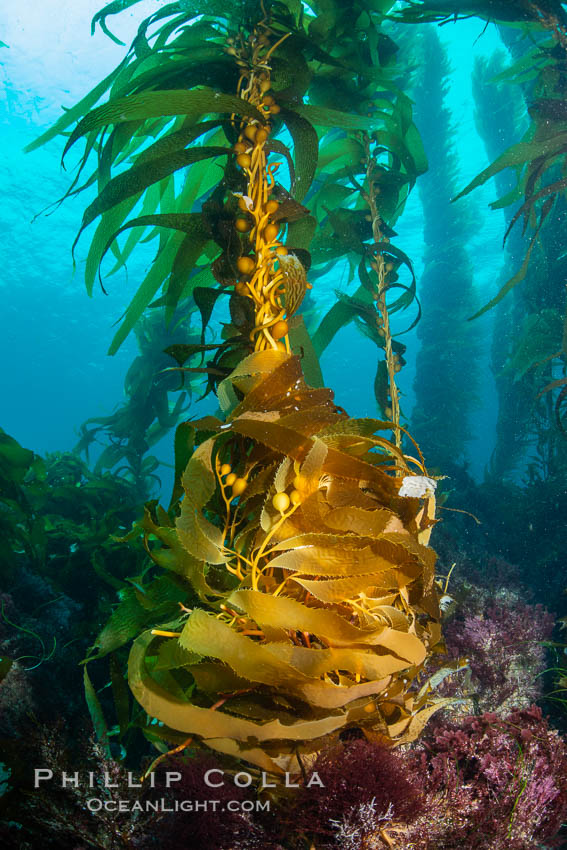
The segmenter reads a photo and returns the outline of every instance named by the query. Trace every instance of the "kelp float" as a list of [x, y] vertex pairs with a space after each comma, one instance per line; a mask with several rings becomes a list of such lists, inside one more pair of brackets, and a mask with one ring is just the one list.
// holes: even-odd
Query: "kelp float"
[[[176, 592], [182, 611], [176, 618], [155, 623], [134, 641], [129, 663], [130, 688], [149, 716], [161, 722], [147, 728], [149, 738], [186, 746], [191, 739], [272, 772], [300, 772], [302, 760], [353, 727], [390, 744], [414, 740], [442, 700], [434, 699], [424, 665], [441, 640], [433, 553], [428, 544], [435, 513], [435, 482], [429, 478], [417, 446], [404, 453], [396, 375], [403, 364], [403, 345], [393, 338], [391, 315], [415, 301], [415, 280], [408, 257], [391, 243], [393, 224], [426, 161], [411, 116], [411, 102], [397, 87], [388, 68], [397, 48], [379, 27], [392, 2], [351, 3], [240, 5], [228, 12], [213, 2], [203, 10], [172, 2], [144, 22], [123, 64], [43, 138], [77, 121], [64, 150], [87, 140], [72, 193], [98, 180], [98, 196], [85, 211], [81, 231], [100, 217], [87, 260], [87, 284], [91, 290], [102, 259], [112, 250], [120, 268], [146, 228], [158, 245], [155, 261], [130, 305], [110, 350], [114, 352], [148, 306], [164, 306], [167, 318], [184, 302], [202, 314], [203, 341], [169, 349], [182, 370], [207, 372], [225, 417], [183, 423], [176, 436], [176, 484], [169, 512], [149, 506], [142, 524], [151, 559], [171, 576], [166, 597]], [[344, 324], [356, 317], [381, 351], [375, 392], [386, 419], [353, 419], [334, 404], [332, 392], [323, 386], [316, 356]], [[340, 297], [312, 337], [297, 313], [310, 283], [339, 256], [347, 256], [361, 283], [355, 298]], [[229, 296], [230, 319], [220, 343], [205, 343], [205, 332], [219, 297]], [[107, 629], [97, 644], [115, 647], [131, 636], [131, 619], [116, 638]], [[93, 151], [98, 165], [82, 187], [75, 188]], [[207, 366], [187, 367], [191, 357], [217, 349]], [[150, 611], [153, 600], [138, 581], [139, 605]], [[96, 17], [101, 24], [118, 9], [112, 3]], [[114, 176], [110, 170], [129, 159], [134, 163]], [[90, 109], [109, 88], [109, 103]], [[116, 238], [129, 229], [128, 241], [119, 248]], [[140, 214], [124, 221], [140, 201]], [[410, 272], [410, 283], [400, 280], [404, 267]], [[284, 165], [288, 177], [277, 182]]]

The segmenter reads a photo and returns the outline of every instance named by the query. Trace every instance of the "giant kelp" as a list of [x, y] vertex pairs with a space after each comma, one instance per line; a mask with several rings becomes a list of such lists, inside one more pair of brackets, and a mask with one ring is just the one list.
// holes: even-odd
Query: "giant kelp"
[[[0, 429], [0, 528], [2, 535], [0, 554], [3, 581], [10, 583], [22, 568], [26, 567], [50, 580], [60, 592], [74, 572], [92, 569], [91, 560], [112, 562], [112, 569], [119, 569], [114, 558], [120, 547], [108, 536], [119, 528], [125, 529], [135, 516], [138, 497], [132, 484], [119, 477], [93, 472], [72, 452], [47, 454], [45, 459], [23, 447], [13, 438]], [[132, 562], [123, 568], [132, 569]]]
[[[535, 80], [530, 107], [531, 124], [522, 140], [513, 144], [464, 188], [457, 197], [462, 197], [507, 168], [514, 168], [518, 177], [513, 190], [492, 204], [492, 208], [503, 208], [522, 198], [521, 206], [514, 213], [509, 223], [505, 240], [516, 223], [523, 220], [524, 233], [529, 225], [533, 231], [520, 269], [501, 288], [497, 295], [475, 315], [480, 314], [494, 306], [525, 277], [530, 259], [543, 225], [565, 190], [566, 180], [557, 173], [564, 163], [565, 149], [565, 106], [564, 71], [567, 46], [567, 16], [561, 2], [554, 0], [511, 0], [504, 3], [493, 0], [477, 0], [469, 3], [456, 0], [407, 0], [396, 17], [411, 24], [432, 21], [443, 23], [465, 16], [476, 16], [486, 20], [508, 24], [525, 23], [525, 34], [533, 43], [527, 53], [504, 73], [507, 79], [519, 82]], [[543, 37], [548, 33], [552, 34], [550, 41]]]
[[[172, 371], [169, 351], [177, 353], [176, 340], [183, 340], [184, 347], [191, 349], [191, 344], [200, 350], [197, 334], [191, 330], [191, 318], [196, 309], [195, 304], [185, 304], [185, 310], [179, 311], [172, 326], [168, 327], [164, 321], [163, 309], [155, 309], [139, 320], [134, 329], [139, 351], [126, 372], [124, 383], [125, 401], [108, 416], [88, 418], [80, 427], [80, 439], [74, 451], [82, 453], [90, 460], [93, 444], [99, 451], [94, 468], [96, 473], [112, 470], [115, 475], [120, 475], [133, 482], [137, 490], [139, 503], [149, 499], [154, 483], [160, 484], [158, 459], [149, 453], [150, 449], [175, 427], [190, 405], [192, 393], [191, 383], [195, 381], [193, 375], [184, 374], [181, 382], [177, 371]], [[169, 399], [175, 392], [178, 396], [173, 404]]]
[[[90, 290], [101, 262], [110, 250], [121, 267], [146, 227], [158, 243], [155, 261], [129, 307], [110, 350], [114, 352], [149, 304], [164, 306], [169, 321], [182, 298], [192, 297], [202, 316], [202, 341], [169, 347], [179, 366], [212, 348], [205, 336], [218, 298], [228, 295], [231, 320], [207, 372], [227, 418], [185, 423], [178, 429], [175, 486], [169, 512], [151, 504], [130, 538], [142, 532], [151, 557], [167, 574], [141, 576], [96, 641], [97, 658], [120, 646], [147, 624], [153, 626], [134, 641], [128, 674], [132, 691], [147, 713], [164, 724], [146, 729], [149, 739], [176, 742], [188, 734], [214, 748], [275, 772], [301, 769], [299, 752], [314, 753], [345, 729], [360, 725], [390, 743], [413, 740], [442, 701], [433, 701], [422, 667], [441, 639], [433, 552], [427, 545], [434, 520], [435, 488], [416, 446], [404, 453], [396, 381], [404, 346], [394, 341], [389, 316], [415, 302], [416, 282], [409, 258], [389, 241], [406, 196], [426, 164], [408, 97], [397, 89], [389, 67], [397, 48], [379, 29], [388, 2], [369, 9], [355, 1], [311, 7], [247, 3], [225, 12], [213, 4], [198, 18], [189, 4], [172, 3], [144, 21], [123, 64], [41, 140], [74, 123], [64, 154], [82, 139], [86, 144], [70, 194], [98, 181], [98, 195], [84, 213], [80, 233], [98, 218], [87, 261], [87, 284]], [[356, 316], [384, 352], [375, 385], [386, 420], [352, 420], [333, 404], [331, 390], [306, 384], [303, 372], [319, 377], [317, 356], [341, 326]], [[362, 282], [357, 295], [334, 306], [311, 339], [298, 313], [311, 278], [338, 258], [347, 257]], [[92, 685], [86, 674], [87, 698], [97, 724], [104, 728]], [[172, 621], [170, 610], [176, 597], [182, 614]], [[97, 167], [86, 180], [83, 174], [94, 155]], [[91, 109], [107, 89], [109, 102]], [[409, 270], [409, 284], [397, 272]]]
[[[530, 123], [521, 140], [516, 140], [457, 195], [456, 200], [510, 169], [514, 173], [510, 184], [499, 199], [491, 204], [492, 208], [508, 210], [504, 245], [517, 225], [521, 221], [523, 235], [529, 234], [513, 276], [507, 277], [495, 296], [473, 315], [473, 319], [499, 304], [525, 278], [535, 256], [547, 264], [549, 252], [561, 262], [564, 258], [555, 251], [557, 241], [553, 236], [564, 214], [566, 180], [564, 176], [566, 142], [565, 69], [567, 42], [567, 16], [562, 3], [554, 0], [513, 0], [503, 3], [492, 0], [479, 0], [470, 3], [457, 0], [409, 0], [392, 16], [407, 23], [437, 22], [441, 24], [464, 17], [474, 16], [500, 24], [501, 32], [508, 24], [522, 29], [526, 48], [523, 52], [515, 45], [515, 62], [495, 77], [495, 83], [505, 82], [522, 87], [527, 100]], [[565, 340], [556, 331], [550, 335], [538, 334], [545, 350], [542, 360], [532, 359], [532, 366], [543, 364], [551, 374], [540, 388], [540, 396], [546, 397], [549, 408], [542, 416], [543, 424], [553, 417], [559, 433], [565, 434], [565, 406], [567, 402], [567, 380], [565, 376]], [[542, 307], [556, 309], [556, 295], [552, 280], [539, 294], [539, 303], [533, 315], [525, 317], [525, 327], [514, 329], [514, 335], [522, 334], [518, 347], [531, 347], [531, 327]], [[558, 310], [560, 317], [566, 316], [563, 298]], [[537, 440], [541, 442], [541, 429], [537, 428]], [[514, 253], [520, 243], [516, 239]]]
[[414, 93], [416, 119], [428, 154], [430, 169], [420, 180], [418, 189], [426, 215], [424, 222], [424, 269], [420, 281], [420, 297], [424, 305], [423, 317], [416, 332], [422, 344], [417, 354], [415, 385], [416, 403], [412, 418], [412, 431], [432, 463], [447, 472], [466, 458], [466, 443], [471, 437], [470, 415], [479, 385], [477, 364], [481, 346], [477, 328], [466, 321], [474, 311], [473, 267], [467, 246], [474, 231], [473, 216], [460, 205], [451, 205], [450, 200], [455, 193], [460, 158], [453, 139], [455, 134], [446, 100], [450, 68], [445, 49], [435, 29], [428, 26], [419, 39], [423, 69]]
[[[168, 4], [143, 22], [122, 64], [30, 148], [77, 123], [66, 144], [65, 154], [84, 138], [85, 146], [69, 195], [97, 183], [98, 195], [85, 212], [80, 232], [97, 222], [86, 264], [86, 286], [91, 293], [102, 259], [110, 252], [116, 257], [111, 273], [124, 265], [139, 241], [157, 244], [155, 259], [125, 314], [109, 350], [114, 353], [148, 306], [164, 304], [168, 322], [180, 300], [191, 298], [201, 313], [204, 335], [218, 304], [228, 297], [231, 319], [215, 355], [207, 365], [210, 388], [252, 349], [250, 335], [254, 333], [250, 300], [236, 283], [249, 250], [245, 230], [234, 236], [236, 218], [242, 228], [248, 216], [239, 214], [238, 197], [246, 194], [246, 175], [237, 167], [238, 123], [233, 116], [259, 121], [258, 102], [236, 94], [243, 71], [269, 53], [270, 85], [279, 112], [268, 115], [271, 130], [262, 150], [273, 164], [273, 195], [280, 205], [269, 222], [286, 230], [288, 251], [316, 278], [344, 258], [361, 283], [352, 297], [343, 293], [317, 327], [311, 327], [312, 347], [299, 320], [291, 323], [290, 346], [305, 353], [305, 368], [312, 381], [322, 382], [313, 354], [320, 355], [339, 330], [353, 320], [377, 345], [379, 354], [375, 386], [383, 416], [398, 415], [394, 375], [403, 366], [405, 346], [393, 338], [388, 326], [390, 315], [415, 303], [416, 283], [409, 257], [391, 242], [394, 224], [417, 177], [428, 167], [411, 114], [411, 102], [396, 83], [396, 44], [382, 31], [382, 15], [393, 4], [348, 2], [309, 7], [276, 3], [269, 7], [269, 26], [262, 6], [252, 1], [225, 9], [210, 3], [200, 17], [201, 5]], [[111, 3], [92, 23], [102, 23], [119, 9]], [[92, 108], [107, 91], [108, 104]], [[186, 358], [198, 356], [199, 350], [191, 347]], [[309, 192], [309, 208], [302, 204]], [[93, 160], [96, 166], [84, 177]]]
[[[537, 262], [530, 263], [523, 285], [514, 289], [510, 296], [496, 307], [496, 323], [493, 341], [493, 365], [499, 398], [497, 441], [490, 469], [491, 477], [500, 478], [525, 461], [530, 445], [534, 447], [552, 476], [555, 463], [561, 464], [560, 430], [551, 426], [554, 417], [561, 418], [561, 397], [552, 400], [553, 393], [545, 389], [560, 390], [560, 383], [565, 303], [564, 298], [564, 259], [561, 245], [565, 200], [560, 198], [540, 234], [535, 255]], [[513, 87], [508, 83], [503, 54], [499, 54], [488, 63], [477, 62], [473, 79], [477, 124], [490, 157], [496, 159], [515, 136], [517, 126], [527, 125], [529, 118], [524, 112], [524, 101], [531, 102], [534, 82], [533, 75], [528, 74]], [[519, 230], [515, 228], [506, 242], [507, 254], [514, 264], [521, 257], [527, 243]], [[514, 177], [505, 171], [494, 176], [498, 192], [504, 197], [514, 191]], [[509, 46], [519, 64], [525, 54], [525, 46], [514, 41]], [[508, 226], [513, 218], [513, 208], [504, 206], [503, 210]], [[500, 278], [505, 281], [508, 274], [506, 262]], [[510, 35], [503, 30], [502, 34], [509, 43]]]
[[[40, 144], [78, 121], [65, 146], [65, 155], [83, 137], [86, 143], [69, 195], [96, 182], [99, 194], [84, 213], [81, 230], [98, 221], [91, 243], [86, 270], [87, 289], [92, 291], [101, 260], [109, 250], [115, 254], [115, 268], [122, 266], [141, 237], [159, 241], [155, 260], [126, 313], [110, 349], [113, 353], [160, 289], [170, 318], [180, 298], [193, 294], [207, 324], [216, 298], [230, 293], [240, 249], [231, 225], [238, 213], [233, 192], [244, 191], [245, 182], [235, 165], [236, 126], [230, 115], [259, 119], [255, 104], [236, 94], [241, 69], [254, 59], [245, 52], [253, 49], [239, 33], [241, 25], [250, 30], [265, 16], [259, 4], [252, 2], [223, 9], [213, 4], [200, 17], [201, 5], [170, 3], [142, 23], [131, 48], [121, 65], [32, 146]], [[396, 87], [390, 67], [397, 47], [380, 29], [382, 2], [366, 12], [364, 4], [349, 2], [309, 11], [300, 4], [273, 4], [261, 37], [270, 40], [271, 91], [277, 96], [280, 112], [272, 117], [273, 131], [265, 152], [280, 155], [288, 173], [278, 186], [288, 201], [279, 212], [278, 221], [289, 226], [292, 247], [306, 251], [317, 223], [301, 205], [315, 177], [321, 192], [319, 218], [329, 223], [330, 234], [341, 236], [340, 245], [359, 236], [365, 213], [353, 204], [355, 187], [348, 187], [349, 174], [356, 173], [365, 146], [356, 134], [375, 132], [381, 158], [381, 216], [391, 226], [417, 176], [425, 167], [419, 139], [411, 120], [411, 103]], [[338, 256], [327, 239], [319, 263], [332, 261]], [[130, 231], [124, 247], [118, 248], [117, 234]], [[292, 149], [275, 137], [291, 134]], [[107, 91], [108, 104], [91, 109]], [[94, 157], [96, 165], [86, 179], [83, 175]], [[117, 10], [112, 5], [95, 23]], [[138, 204], [140, 214], [127, 218]], [[400, 260], [395, 255], [390, 261], [398, 268]]]
[[382, 436], [389, 423], [373, 420], [353, 420], [335, 407], [328, 389], [312, 390], [304, 383], [298, 360], [284, 352], [266, 351], [249, 356], [227, 380], [227, 387], [247, 391], [225, 422], [210, 419], [194, 423], [195, 429], [212, 434], [197, 447], [182, 476], [184, 495], [179, 516], [164, 526], [145, 525], [163, 543], [153, 554], [157, 562], [189, 580], [202, 602], [175, 622], [148, 631], [135, 641], [130, 658], [130, 686], [146, 711], [172, 729], [187, 733], [223, 752], [239, 756], [270, 771], [299, 769], [293, 753], [317, 751], [333, 733], [353, 725], [370, 727], [390, 741], [414, 739], [438, 703], [430, 698], [427, 683], [419, 688], [419, 675], [427, 656], [440, 639], [438, 602], [434, 582], [434, 554], [427, 544], [433, 520], [432, 494], [424, 500], [399, 495], [403, 478], [424, 473], [421, 462], [406, 457]]
[[[430, 657], [443, 648], [430, 533], [435, 521], [435, 487], [420, 452], [401, 426], [395, 379], [404, 352], [392, 332], [391, 314], [414, 303], [416, 286], [408, 257], [389, 241], [403, 201], [425, 163], [408, 99], [397, 90], [388, 68], [395, 46], [379, 32], [380, 14], [393, 4], [375, 1], [371, 13], [350, 1], [314, 4], [317, 18], [299, 4], [231, 7], [229, 24], [215, 1], [194, 21], [189, 3], [169, 4], [151, 22], [129, 59], [143, 88], [89, 111], [94, 102], [74, 112], [80, 120], [70, 139], [87, 129], [87, 147], [98, 160], [93, 178], [101, 181], [99, 198], [138, 187], [144, 153], [162, 142], [161, 153], [181, 140], [174, 133], [199, 125], [206, 146], [222, 131], [221, 171], [180, 200], [185, 184], [205, 173], [197, 138], [186, 136], [173, 178], [158, 169], [159, 208], [143, 188], [138, 197], [146, 212], [132, 206], [101, 248], [116, 252], [118, 265], [137, 244], [139, 226], [148, 226], [157, 245], [156, 274], [136, 298], [121, 335], [146, 303], [165, 307], [169, 320], [187, 296], [202, 315], [202, 338], [169, 347], [178, 367], [193, 376], [202, 368], [220, 403], [219, 415], [185, 422], [177, 429], [174, 491], [167, 511], [152, 501], [126, 539], [143, 542], [149, 557], [137, 574], [119, 585], [120, 602], [97, 639], [93, 658], [111, 654], [111, 682], [119, 723], [109, 730], [104, 721], [110, 687], [96, 692], [100, 667], [90, 663], [84, 685], [95, 728], [108, 753], [114, 740], [129, 749], [129, 732], [138, 728], [163, 753], [208, 745], [232, 768], [231, 755], [276, 775], [289, 769], [299, 779], [329, 744], [344, 741], [319, 759], [339, 774], [345, 754], [353, 753], [350, 774], [360, 773], [359, 756], [393, 768], [385, 777], [383, 813], [369, 800], [375, 778], [364, 776], [352, 792], [355, 806], [317, 824], [282, 834], [282, 846], [305, 847], [325, 831], [331, 846], [407, 839], [404, 808], [393, 810], [391, 784], [403, 774], [381, 748], [415, 740], [435, 710], [448, 703], [431, 695], [446, 673]], [[461, 775], [461, 761], [446, 758], [477, 724], [474, 720], [433, 738], [439, 746], [432, 759], [416, 754], [414, 773], [432, 778], [434, 803], [411, 840], [463, 840], [453, 823], [466, 821], [467, 833], [484, 840], [483, 821], [496, 820], [494, 832], [507, 837], [534, 809], [521, 798], [527, 786], [521, 752], [514, 781], [495, 782], [490, 733], [484, 755], [491, 776], [475, 776], [447, 810], [447, 780]], [[384, 419], [354, 419], [336, 405], [321, 376], [316, 355], [337, 330], [354, 317], [384, 351], [376, 384]], [[345, 257], [362, 284], [355, 298], [340, 297], [317, 330], [306, 328], [298, 312], [308, 289], [332, 263]], [[173, 64], [185, 64], [183, 75], [195, 70], [196, 57], [220, 57], [219, 83], [168, 89]], [[537, 751], [541, 737], [551, 757], [556, 739], [522, 718], [513, 718], [527, 729], [515, 729], [508, 749], [516, 756], [516, 739]], [[177, 819], [171, 832], [160, 823], [162, 845], [196, 843], [194, 826]], [[230, 315], [219, 344], [211, 342], [211, 317], [221, 297], [228, 298]], [[117, 651], [132, 639], [128, 679], [137, 702], [131, 711]], [[221, 846], [241, 841], [242, 818], [226, 821], [216, 836]], [[121, 819], [111, 822], [110, 841], [140, 841]], [[541, 763], [541, 778], [527, 793], [552, 784], [552, 759]], [[107, 17], [126, 4], [109, 4], [95, 19], [108, 32]], [[383, 103], [363, 101], [379, 79]], [[205, 762], [182, 760], [183, 771], [196, 774]], [[242, 839], [247, 846], [264, 835], [255, 827]], [[494, 715], [482, 718], [483, 732], [501, 722]], [[543, 822], [555, 786], [537, 812]], [[164, 107], [188, 110], [180, 117], [162, 114]], [[110, 178], [106, 169], [113, 154], [112, 135], [118, 147]], [[197, 801], [190, 780], [178, 790]], [[209, 111], [214, 103], [231, 111], [218, 116]], [[101, 214], [119, 214], [120, 201]], [[168, 243], [178, 226], [181, 243]], [[239, 823], [228, 840], [226, 823]], [[552, 807], [558, 822], [565, 807]], [[215, 830], [204, 833], [212, 848]], [[358, 818], [365, 830], [351, 831]]]
[[[509, 474], [520, 461], [525, 451], [529, 430], [528, 426], [534, 396], [530, 379], [520, 381], [510, 371], [504, 369], [517, 340], [517, 327], [526, 311], [522, 301], [523, 287], [518, 287], [495, 308], [491, 360], [498, 396], [498, 416], [496, 428], [496, 444], [491, 461], [491, 474], [500, 479]], [[475, 105], [475, 123], [490, 161], [494, 160], [513, 143], [519, 127], [527, 127], [528, 120], [521, 89], [509, 85], [500, 76], [506, 68], [507, 55], [499, 50], [488, 60], [475, 59], [472, 81], [472, 89]], [[525, 239], [516, 227], [506, 242], [506, 256], [515, 267], [521, 262], [525, 246]], [[504, 196], [514, 189], [514, 174], [503, 170], [493, 178], [499, 195]], [[504, 262], [497, 287], [501, 287], [509, 277], [508, 262]], [[512, 209], [506, 206], [503, 211], [507, 224], [513, 215]], [[506, 30], [501, 28], [502, 36], [506, 36]], [[532, 271], [528, 271], [528, 283]]]
[[474, 16], [490, 21], [501, 21], [506, 23], [527, 22], [541, 23], [549, 29], [567, 25], [567, 17], [561, 0], [514, 0], [404, 0], [404, 6], [398, 17], [406, 22], [436, 22], [443, 23], [461, 18]]

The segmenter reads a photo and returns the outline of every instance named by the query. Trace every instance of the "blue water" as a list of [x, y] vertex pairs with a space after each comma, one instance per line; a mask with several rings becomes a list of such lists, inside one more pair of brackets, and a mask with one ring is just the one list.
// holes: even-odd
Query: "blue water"
[[[43, 0], [24, 0], [2, 18], [0, 39], [10, 46], [0, 49], [0, 72], [5, 87], [0, 94], [0, 121], [2, 136], [0, 228], [0, 286], [3, 294], [0, 318], [0, 361], [3, 365], [0, 392], [0, 425], [20, 442], [40, 453], [73, 448], [79, 426], [86, 418], [107, 415], [123, 400], [123, 377], [136, 351], [135, 341], [129, 338], [115, 357], [105, 355], [116, 323], [129, 301], [150, 258], [138, 255], [129, 263], [127, 277], [122, 271], [106, 282], [107, 296], [97, 289], [91, 299], [86, 295], [82, 275], [88, 232], [80, 245], [74, 274], [70, 251], [87, 197], [69, 201], [46, 217], [41, 210], [63, 194], [71, 176], [60, 169], [61, 139], [27, 155], [21, 149], [59, 117], [61, 106], [71, 106], [119, 62], [125, 50], [99, 32], [90, 37], [90, 18], [100, 7], [100, 0]], [[474, 56], [488, 56], [501, 45], [496, 30], [477, 21], [466, 21], [440, 29], [454, 67], [449, 94], [457, 136], [456, 145], [461, 154], [459, 184], [464, 185], [489, 162], [474, 125], [470, 78]], [[336, 338], [321, 360], [326, 381], [335, 389], [338, 401], [353, 415], [377, 415], [372, 387], [376, 361], [375, 346], [350, 326]], [[486, 208], [497, 194], [491, 183], [459, 203], [472, 205], [477, 229], [468, 246], [475, 270], [475, 285], [483, 302], [492, 296], [502, 261], [503, 216]], [[479, 436], [469, 444], [468, 459], [475, 477], [481, 478], [493, 446], [496, 400], [488, 359], [491, 315], [477, 324], [486, 353], [480, 364], [483, 391], [474, 415], [473, 431]], [[415, 190], [397, 227], [397, 244], [412, 258], [419, 279], [423, 253], [422, 210]], [[414, 332], [405, 336], [408, 364], [400, 375], [404, 414], [409, 419], [414, 401], [412, 388], [418, 342]], [[111, 20], [114, 31], [128, 44], [138, 21], [157, 7], [150, 0]], [[346, 287], [346, 276], [338, 266], [336, 273], [318, 281], [312, 295], [322, 311], [332, 303], [335, 288]], [[171, 446], [165, 440], [158, 451], [163, 460], [171, 461]]]

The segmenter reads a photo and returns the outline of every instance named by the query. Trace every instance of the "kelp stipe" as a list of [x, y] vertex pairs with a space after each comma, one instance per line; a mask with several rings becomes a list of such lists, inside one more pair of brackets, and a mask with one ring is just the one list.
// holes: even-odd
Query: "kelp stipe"
[[[434, 495], [427, 493], [424, 500], [399, 495], [402, 477], [425, 472], [420, 463], [406, 457], [380, 434], [391, 424], [371, 419], [352, 419], [335, 407], [331, 390], [309, 388], [304, 382], [298, 358], [271, 349], [249, 356], [226, 382], [229, 393], [246, 392], [225, 423], [210, 419], [194, 423], [195, 430], [212, 435], [199, 444], [183, 474], [184, 499], [174, 528], [146, 527], [160, 539], [169, 541], [173, 568], [190, 580], [201, 604], [165, 627], [149, 630], [135, 640], [129, 662], [129, 680], [133, 693], [149, 715], [165, 724], [158, 735], [175, 740], [167, 731], [184, 733], [218, 751], [236, 756], [272, 773], [301, 770], [297, 755], [317, 752], [347, 727], [362, 727], [391, 744], [416, 739], [430, 715], [446, 701], [433, 698], [423, 672], [427, 657], [440, 642], [439, 610], [434, 575], [435, 554], [427, 544], [433, 520]], [[194, 680], [189, 698], [178, 673]]]

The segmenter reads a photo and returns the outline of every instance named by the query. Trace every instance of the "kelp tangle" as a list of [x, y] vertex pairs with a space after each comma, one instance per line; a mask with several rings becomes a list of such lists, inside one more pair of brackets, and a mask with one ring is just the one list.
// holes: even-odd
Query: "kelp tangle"
[[224, 423], [211, 417], [192, 424], [196, 431], [208, 436], [197, 446], [181, 478], [184, 494], [178, 519], [158, 527], [146, 512], [145, 531], [161, 540], [161, 547], [151, 550], [154, 561], [189, 580], [202, 603], [173, 622], [145, 632], [134, 642], [129, 661], [129, 686], [148, 714], [166, 725], [159, 735], [176, 741], [172, 731], [188, 734], [215, 750], [238, 757], [272, 773], [299, 772], [301, 755], [315, 753], [345, 728], [362, 727], [381, 740], [393, 743], [413, 741], [443, 700], [431, 698], [429, 682], [420, 680], [427, 657], [440, 642], [439, 608], [434, 576], [435, 553], [428, 545], [434, 514], [433, 491], [424, 492], [425, 499], [400, 495], [404, 483], [423, 481], [422, 461], [405, 456], [380, 434], [392, 424], [372, 419], [352, 419], [334, 405], [332, 391], [307, 387], [298, 358], [272, 349], [250, 355], [221, 387], [221, 398], [244, 394]]

